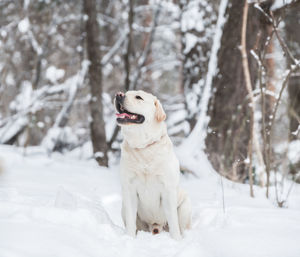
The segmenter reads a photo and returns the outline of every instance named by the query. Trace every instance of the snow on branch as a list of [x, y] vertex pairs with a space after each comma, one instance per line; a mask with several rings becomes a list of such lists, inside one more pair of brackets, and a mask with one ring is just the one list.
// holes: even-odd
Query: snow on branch
[[68, 100], [58, 115], [55, 121], [54, 126], [56, 127], [60, 127], [64, 125], [62, 124], [64, 119], [69, 113], [75, 99], [78, 89], [83, 83], [90, 64], [91, 63], [87, 60], [86, 60], [82, 62], [82, 67], [78, 74], [66, 80], [65, 84], [70, 86], [69, 87], [69, 93], [68, 91], [69, 96]]
[[112, 58], [114, 56], [124, 43], [128, 35], [129, 31], [125, 31], [127, 32], [123, 33], [119, 39], [107, 53], [103, 56], [101, 61], [101, 65], [105, 66]]
[[27, 116], [21, 116], [15, 119], [12, 119], [7, 122], [4, 127], [0, 128], [0, 144], [6, 144], [10, 142], [14, 137], [21, 133], [28, 124], [29, 122], [29, 120]]
[[4, 144], [7, 143], [19, 134], [28, 126], [30, 122], [29, 115], [33, 114], [45, 107], [46, 97], [63, 93], [69, 90], [70, 86], [69, 82], [73, 78], [78, 76], [77, 74], [70, 78], [65, 82], [61, 84], [55, 85], [45, 85], [45, 86], [35, 90], [33, 90], [32, 84], [28, 81], [24, 81], [22, 85], [22, 91], [16, 96], [15, 100], [11, 103], [10, 107], [15, 114], [0, 121], [0, 144]]
[[275, 10], [281, 9], [287, 7], [287, 6], [297, 2], [299, 0], [275, 0], [271, 8], [272, 11], [277, 11]]
[[[201, 101], [199, 105], [200, 113], [196, 124], [193, 130], [189, 136], [185, 141], [184, 144], [191, 146], [199, 147], [203, 148], [204, 144], [204, 141], [206, 133], [206, 125], [208, 122], [207, 111], [210, 95], [212, 82], [214, 77], [216, 73], [218, 62], [218, 52], [220, 47], [223, 31], [223, 27], [226, 21], [225, 13], [228, 4], [228, 0], [221, 0], [218, 13], [219, 13], [217, 21], [215, 33], [213, 39], [213, 43], [210, 57], [208, 67], [208, 71]], [[187, 147], [193, 151], [194, 148]]]
[[86, 60], [82, 62], [81, 70], [74, 76], [66, 80], [64, 84], [68, 86], [68, 99], [62, 109], [57, 116], [53, 126], [48, 130], [47, 134], [43, 140], [42, 145], [46, 148], [48, 153], [52, 152], [55, 148], [57, 144], [62, 138], [66, 138], [66, 134], [72, 134], [71, 133], [66, 133], [65, 128], [64, 128], [67, 123], [72, 107], [76, 97], [77, 92], [79, 88], [83, 83], [89, 67], [90, 62]]

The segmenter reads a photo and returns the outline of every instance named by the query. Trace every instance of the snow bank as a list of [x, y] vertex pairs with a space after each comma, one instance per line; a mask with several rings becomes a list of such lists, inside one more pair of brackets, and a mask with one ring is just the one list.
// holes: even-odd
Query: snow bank
[[256, 199], [249, 198], [248, 185], [235, 184], [223, 178], [225, 198], [225, 214], [223, 210], [221, 180], [219, 175], [214, 172], [203, 153], [192, 156], [188, 155], [187, 151], [177, 150], [182, 165], [194, 171], [198, 178], [191, 175], [182, 177], [182, 186], [190, 195], [193, 205], [193, 216], [192, 229], [185, 233], [183, 240], [179, 241], [172, 240], [167, 232], [154, 236], [149, 233], [142, 232], [134, 239], [125, 235], [121, 218], [121, 199], [118, 166], [113, 166], [108, 169], [98, 167], [95, 161], [83, 159], [75, 152], [67, 156], [54, 153], [51, 158], [46, 157], [45, 150], [41, 148], [28, 148], [26, 157], [23, 149], [7, 146], [0, 146], [0, 159], [5, 161], [5, 170], [0, 176], [0, 257], [63, 257], [70, 256], [75, 257], [156, 256], [195, 256], [246, 257], [265, 256], [280, 257], [284, 256], [298, 257], [300, 250], [300, 187], [295, 185], [285, 209], [278, 209], [272, 201], [266, 200], [262, 190], [255, 188]]

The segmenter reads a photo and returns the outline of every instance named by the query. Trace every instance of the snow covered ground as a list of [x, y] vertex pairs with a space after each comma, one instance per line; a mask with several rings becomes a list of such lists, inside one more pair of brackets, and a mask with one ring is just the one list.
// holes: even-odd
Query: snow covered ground
[[300, 257], [300, 186], [294, 185], [286, 208], [277, 208], [274, 201], [265, 199], [263, 190], [255, 187], [255, 199], [249, 197], [248, 186], [234, 183], [223, 179], [225, 198], [225, 214], [223, 209], [221, 179], [219, 175], [213, 171], [203, 153], [196, 157], [184, 156], [183, 151], [178, 151], [182, 164], [193, 170], [199, 177], [183, 176], [181, 182], [191, 197], [193, 206], [193, 218], [192, 229], [186, 232], [182, 241], [176, 241], [170, 238], [168, 232], [153, 236], [149, 233], [142, 232], [134, 239], [124, 234], [120, 212], [121, 206], [120, 188], [117, 165], [113, 165], [110, 169], [99, 168], [94, 161], [83, 158], [78, 151], [66, 156], [55, 154], [49, 158], [41, 148], [29, 148], [25, 157], [23, 149], [7, 146], [0, 146], [0, 157], [6, 169], [0, 174], [0, 257], [69, 257], [146, 256], [225, 257], [277, 257]]

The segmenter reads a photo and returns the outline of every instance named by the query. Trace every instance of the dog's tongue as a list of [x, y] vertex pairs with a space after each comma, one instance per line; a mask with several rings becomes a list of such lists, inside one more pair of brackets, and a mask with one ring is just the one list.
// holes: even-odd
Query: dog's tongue
[[126, 117], [130, 118], [132, 116], [126, 113], [123, 113], [119, 114], [121, 113], [116, 113], [116, 115], [118, 118], [122, 118]]

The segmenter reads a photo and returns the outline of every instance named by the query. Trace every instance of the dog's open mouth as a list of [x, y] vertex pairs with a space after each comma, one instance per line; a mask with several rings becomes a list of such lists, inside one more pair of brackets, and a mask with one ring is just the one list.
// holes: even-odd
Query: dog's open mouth
[[145, 119], [143, 115], [138, 114], [134, 113], [132, 113], [126, 110], [121, 103], [117, 102], [116, 103], [116, 108], [118, 112], [116, 114], [117, 118], [117, 122], [121, 124], [128, 123], [134, 123], [139, 124], [143, 123]]

